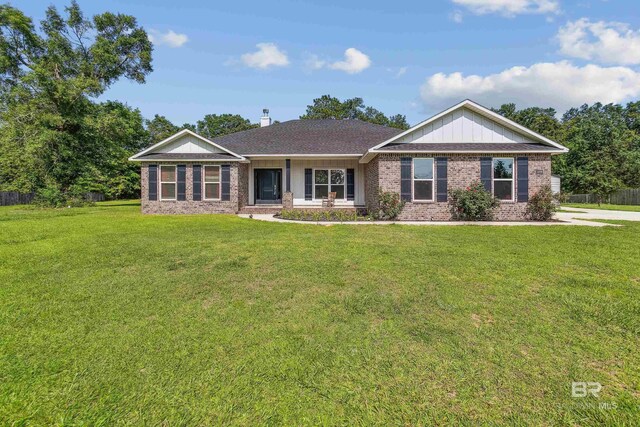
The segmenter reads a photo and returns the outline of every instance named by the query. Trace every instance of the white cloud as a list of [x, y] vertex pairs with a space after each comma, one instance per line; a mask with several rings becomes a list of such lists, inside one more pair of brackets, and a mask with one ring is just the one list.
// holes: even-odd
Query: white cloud
[[640, 30], [634, 31], [625, 23], [597, 21], [599, 22], [591, 22], [585, 18], [569, 22], [558, 31], [557, 38], [560, 45], [560, 52], [568, 56], [590, 60], [596, 60], [604, 63], [629, 65], [634, 64], [640, 64]]
[[312, 54], [307, 56], [306, 60], [304, 62], [305, 69], [311, 71], [317, 70], [322, 68], [326, 65], [326, 61], [320, 59], [318, 55]]
[[407, 73], [408, 67], [404, 66], [399, 68], [395, 75], [395, 78], [399, 78], [405, 74]]
[[511, 17], [520, 14], [544, 14], [559, 13], [560, 9], [558, 0], [451, 0], [456, 4], [466, 7], [472, 12], [479, 15], [484, 14], [498, 13], [502, 15]]
[[267, 69], [276, 66], [285, 66], [289, 65], [289, 60], [285, 52], [280, 50], [276, 44], [272, 43], [259, 43], [255, 46], [259, 49], [255, 52], [243, 54], [240, 59], [243, 64], [252, 68]]
[[339, 61], [329, 64], [329, 68], [336, 70], [344, 71], [350, 74], [357, 74], [371, 66], [371, 60], [367, 55], [360, 51], [354, 48], [348, 48], [345, 52], [345, 58], [343, 61]]
[[581, 67], [576, 66], [567, 61], [554, 63], [538, 63], [529, 67], [521, 66], [511, 68], [498, 73], [484, 76], [476, 75], [465, 76], [458, 72], [449, 74], [439, 73], [428, 77], [420, 90], [422, 100], [427, 109], [431, 111], [443, 109], [466, 98], [470, 98], [489, 107], [499, 107], [502, 103], [513, 102], [520, 107], [539, 106], [544, 107], [551, 106], [561, 113], [572, 107], [599, 101], [604, 103], [619, 102], [640, 95], [640, 73], [625, 67], [602, 67], [591, 64]]
[[463, 14], [460, 10], [456, 10], [450, 14], [449, 18], [454, 22], [459, 24], [463, 22]]
[[155, 45], [165, 45], [173, 48], [177, 48], [182, 46], [189, 40], [187, 35], [174, 32], [172, 29], [164, 33], [153, 29], [149, 31], [148, 36], [149, 40]]

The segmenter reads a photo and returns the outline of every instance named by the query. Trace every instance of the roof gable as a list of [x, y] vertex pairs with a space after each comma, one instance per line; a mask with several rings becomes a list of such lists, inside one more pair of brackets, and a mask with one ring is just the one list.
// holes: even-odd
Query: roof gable
[[190, 156], [197, 160], [206, 157], [214, 158], [219, 157], [226, 158], [230, 160], [245, 160], [243, 157], [187, 129], [185, 129], [164, 140], [132, 156], [129, 160], [138, 161], [154, 158], [161, 160], [164, 154], [167, 159], [180, 158], [188, 159]]
[[470, 143], [487, 142], [530, 143], [534, 142], [530, 137], [521, 132], [508, 127], [491, 118], [467, 108], [462, 107], [429, 122], [393, 142], [395, 143]]
[[384, 151], [385, 146], [416, 143], [421, 144], [454, 143], [464, 144], [469, 143], [500, 143], [539, 144], [546, 147], [551, 147], [556, 152], [568, 152], [567, 148], [484, 107], [470, 100], [466, 100], [424, 121], [370, 149], [360, 161], [367, 162], [373, 158], [376, 152]]
[[218, 153], [223, 152], [223, 150], [195, 136], [189, 134], [185, 134], [177, 139], [162, 146], [155, 150], [155, 152], [162, 153]]

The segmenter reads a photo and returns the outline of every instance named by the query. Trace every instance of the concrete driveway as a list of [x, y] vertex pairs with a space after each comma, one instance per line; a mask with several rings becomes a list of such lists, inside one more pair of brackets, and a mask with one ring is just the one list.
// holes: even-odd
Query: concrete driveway
[[571, 219], [586, 220], [592, 219], [605, 220], [615, 220], [636, 221], [640, 221], [640, 212], [617, 211], [611, 210], [591, 209], [587, 209], [570, 207], [562, 208], [562, 209], [572, 211], [579, 212], [581, 213], [565, 212], [557, 212], [556, 217], [561, 220], [565, 220], [570, 221]]

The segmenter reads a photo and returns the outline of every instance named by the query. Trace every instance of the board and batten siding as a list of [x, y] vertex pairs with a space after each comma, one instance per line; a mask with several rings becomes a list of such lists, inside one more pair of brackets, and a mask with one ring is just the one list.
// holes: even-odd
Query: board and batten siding
[[406, 135], [395, 142], [400, 143], [459, 143], [482, 142], [501, 142], [534, 143], [531, 139], [500, 124], [468, 109], [463, 108], [454, 111]]
[[155, 152], [170, 153], [186, 153], [190, 154], [199, 153], [222, 153], [223, 151], [214, 146], [203, 141], [191, 135], [184, 135], [178, 139], [164, 146]]
[[[317, 169], [325, 168], [328, 169], [354, 169], [355, 187], [355, 194], [354, 201], [337, 202], [336, 205], [341, 205], [348, 206], [365, 204], [364, 188], [365, 184], [364, 168], [364, 164], [360, 164], [357, 159], [299, 159], [291, 158], [291, 189], [293, 193], [293, 200], [294, 206], [308, 206], [321, 205], [321, 201], [305, 201], [305, 178], [304, 174], [306, 168]], [[263, 168], [274, 168], [282, 169], [282, 190], [284, 193], [285, 187], [285, 159], [254, 160], [251, 161], [249, 173], [249, 204], [254, 205], [254, 191], [255, 187], [253, 170]]]

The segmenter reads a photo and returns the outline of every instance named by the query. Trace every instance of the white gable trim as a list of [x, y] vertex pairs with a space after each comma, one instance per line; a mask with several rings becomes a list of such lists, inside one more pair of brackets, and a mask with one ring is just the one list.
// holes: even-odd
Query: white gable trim
[[159, 148], [176, 140], [186, 135], [190, 135], [203, 141], [235, 157], [239, 160], [247, 160], [246, 158], [231, 151], [188, 129], [184, 129], [169, 137], [164, 140], [159, 142], [129, 158], [130, 161], [135, 161], [141, 156], [153, 152]]
[[407, 130], [369, 149], [361, 159], [360, 163], [367, 163], [385, 146], [401, 139], [405, 136], [414, 132], [459, 109], [466, 108], [498, 123], [514, 131], [518, 132], [527, 136], [534, 140], [549, 146], [559, 149], [553, 153], [564, 153], [569, 151], [567, 148], [525, 127], [494, 112], [487, 108], [467, 99], [421, 122]]

